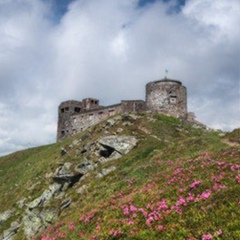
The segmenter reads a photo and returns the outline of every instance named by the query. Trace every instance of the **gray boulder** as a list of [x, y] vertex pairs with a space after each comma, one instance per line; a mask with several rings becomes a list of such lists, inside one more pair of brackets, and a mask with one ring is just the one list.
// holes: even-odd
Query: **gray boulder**
[[6, 210], [5, 212], [1, 213], [0, 214], [0, 225], [7, 220], [13, 215], [14, 211], [14, 209], [10, 210]]
[[95, 165], [90, 161], [89, 161], [85, 158], [83, 162], [79, 164], [75, 167], [75, 171], [82, 174], [86, 174], [87, 172], [92, 171], [95, 169]]
[[76, 192], [82, 195], [83, 194], [88, 192], [88, 190], [89, 186], [87, 185], [82, 185], [81, 187], [76, 190]]
[[44, 206], [47, 202], [50, 198], [51, 199], [54, 194], [60, 190], [61, 186], [60, 184], [56, 183], [49, 185], [49, 189], [45, 190], [39, 197], [35, 199], [26, 206], [31, 210], [37, 207]]
[[72, 167], [72, 163], [63, 163], [65, 164], [57, 168], [53, 177], [54, 182], [59, 184], [63, 185], [67, 182], [69, 187], [73, 186], [76, 182], [78, 182], [80, 178], [84, 175], [83, 173], [74, 171], [74, 169], [70, 169], [75, 167]]
[[114, 166], [110, 166], [112, 167], [102, 169], [102, 171], [96, 175], [96, 178], [101, 178], [116, 170], [116, 167]]
[[0, 239], [3, 240], [10, 240], [14, 239], [14, 235], [16, 235], [18, 231], [19, 227], [20, 229], [20, 223], [16, 221], [14, 222], [12, 222], [10, 228], [4, 231], [3, 232], [3, 233]]
[[36, 236], [36, 234], [44, 230], [44, 228], [46, 228], [48, 224], [50, 224], [57, 220], [58, 214], [59, 216], [59, 211], [55, 209], [44, 209], [40, 212], [39, 210], [35, 209], [31, 211], [27, 210], [26, 210], [25, 214], [23, 217], [22, 221], [25, 235], [29, 239], [34, 236]]
[[[109, 136], [106, 136], [99, 139], [98, 143], [102, 146], [107, 150], [112, 150], [112, 154], [115, 150], [116, 151], [122, 155], [127, 154], [131, 149], [135, 147], [137, 143], [137, 139], [133, 136], [120, 136], [113, 135]], [[102, 156], [104, 155], [99, 154]]]

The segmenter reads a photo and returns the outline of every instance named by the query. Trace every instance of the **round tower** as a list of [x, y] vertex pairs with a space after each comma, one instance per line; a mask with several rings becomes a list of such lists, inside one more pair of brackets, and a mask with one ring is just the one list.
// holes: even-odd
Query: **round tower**
[[166, 78], [165, 79], [149, 82], [146, 86], [146, 102], [147, 110], [177, 117], [185, 118], [187, 113], [187, 92], [186, 87], [184, 87], [180, 81]]

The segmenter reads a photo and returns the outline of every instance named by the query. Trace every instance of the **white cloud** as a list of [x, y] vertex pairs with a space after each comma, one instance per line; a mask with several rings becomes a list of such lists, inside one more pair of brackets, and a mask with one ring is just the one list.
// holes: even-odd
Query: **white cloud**
[[169, 69], [169, 77], [180, 79], [188, 89], [190, 111], [195, 111], [199, 119], [210, 126], [225, 129], [231, 129], [238, 126], [239, 117], [236, 113], [239, 108], [239, 69], [239, 2], [235, 0], [189, 0], [179, 13], [169, 11], [177, 1], [171, 1], [167, 3], [159, 1], [141, 8], [137, 4], [138, 0], [92, 0], [88, 1], [80, 0], [73, 1], [69, 6], [67, 11], [58, 22], [54, 22], [49, 1], [34, 0], [6, 1], [0, 1], [0, 112], [0, 154], [31, 146], [50, 143], [55, 141], [57, 117], [57, 106], [61, 101], [69, 99], [81, 99], [88, 96], [98, 97], [104, 105], [118, 102], [122, 99], [144, 99], [145, 84], [150, 81], [164, 77], [165, 68]]

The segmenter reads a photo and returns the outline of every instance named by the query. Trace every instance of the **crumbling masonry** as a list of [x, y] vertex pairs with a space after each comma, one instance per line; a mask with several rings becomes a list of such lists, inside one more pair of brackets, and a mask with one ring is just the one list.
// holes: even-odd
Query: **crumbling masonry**
[[94, 98], [87, 98], [80, 101], [71, 100], [63, 102], [59, 105], [58, 112], [58, 120], [57, 141], [85, 130], [90, 127], [112, 116], [117, 114], [138, 113], [146, 111], [156, 112], [184, 119], [187, 118], [187, 91], [180, 81], [165, 78], [165, 79], [149, 82], [146, 86], [146, 101], [140, 100], [123, 100], [119, 103], [111, 106], [99, 106], [99, 100]]

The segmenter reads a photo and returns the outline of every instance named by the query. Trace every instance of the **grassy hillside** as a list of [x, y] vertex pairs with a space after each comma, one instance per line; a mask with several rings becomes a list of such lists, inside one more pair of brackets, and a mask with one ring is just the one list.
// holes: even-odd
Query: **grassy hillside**
[[[82, 181], [76, 184], [66, 192], [65, 198], [71, 197], [72, 202], [69, 207], [61, 211], [58, 221], [51, 225], [40, 235], [34, 238], [43, 240], [64, 239], [191, 239], [240, 239], [240, 172], [240, 150], [239, 146], [231, 147], [222, 142], [221, 138], [217, 132], [193, 128], [174, 118], [161, 115], [147, 115], [137, 118], [129, 116], [124, 116], [114, 124], [106, 129], [106, 121], [82, 133], [55, 144], [26, 150], [0, 158], [0, 213], [10, 209], [15, 209], [15, 214], [0, 226], [0, 232], [8, 228], [11, 222], [21, 217], [24, 210], [17, 202], [24, 199], [25, 204], [35, 199], [53, 182], [51, 173], [60, 165], [65, 162], [80, 163], [88, 156], [81, 153], [81, 149], [90, 142], [95, 141], [101, 136], [108, 134], [128, 135], [135, 136], [138, 140], [137, 146], [126, 155], [119, 159], [101, 164], [100, 168], [115, 167], [116, 170], [101, 178], [95, 178], [100, 169], [89, 172]], [[14, 239], [25, 239], [22, 226]], [[81, 195], [75, 191], [84, 185], [89, 187]], [[56, 206], [56, 201], [50, 201], [47, 207]], [[65, 148], [68, 154], [61, 156], [61, 148]]]

